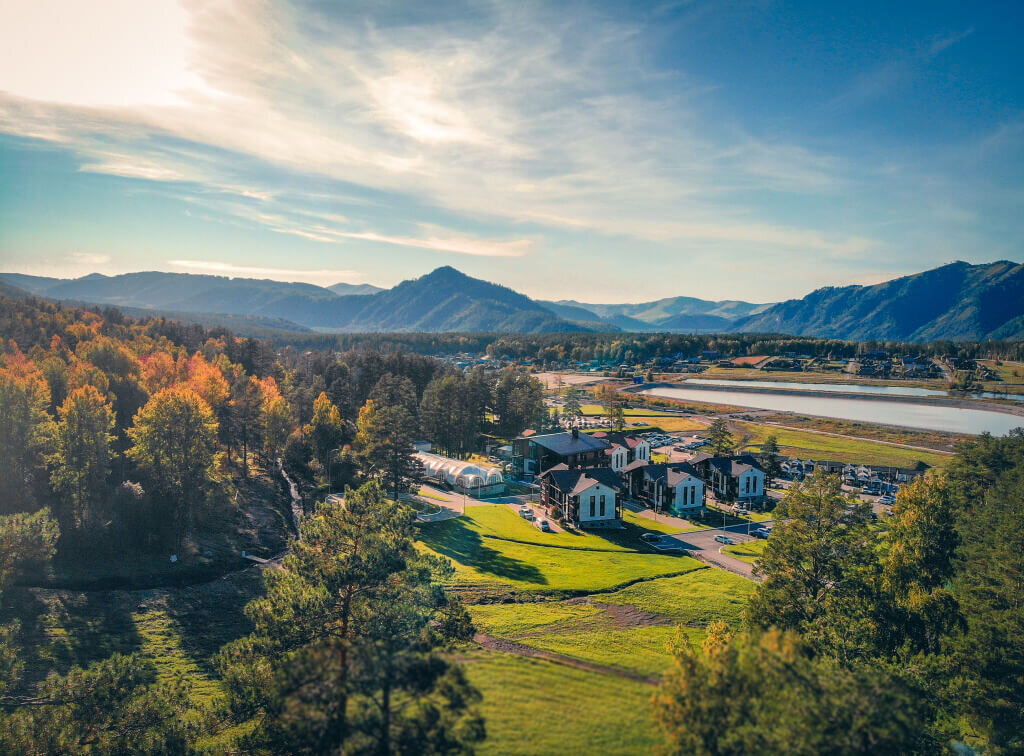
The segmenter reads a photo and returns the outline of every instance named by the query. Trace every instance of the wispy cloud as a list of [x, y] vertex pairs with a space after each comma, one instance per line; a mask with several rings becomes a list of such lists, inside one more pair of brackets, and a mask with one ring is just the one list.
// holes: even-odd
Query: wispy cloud
[[351, 281], [359, 278], [359, 272], [352, 270], [338, 270], [328, 269], [310, 270], [239, 265], [231, 263], [205, 260], [168, 260], [167, 264], [175, 268], [228, 276], [261, 277], [325, 285], [325, 282]]
[[[198, 180], [211, 185], [230, 186], [231, 155], [243, 155], [378, 191], [390, 192], [469, 217], [563, 225], [604, 234], [652, 238], [644, 229], [667, 219], [720, 227], [720, 239], [737, 219], [721, 200], [730, 191], [815, 192], [835, 182], [836, 160], [790, 144], [757, 143], [745, 138], [739, 148], [698, 125], [690, 114], [706, 88], [678, 76], [651, 77], [637, 28], [594, 13], [587, 19], [561, 17], [536, 6], [496, 6], [472, 27], [439, 36], [433, 26], [378, 27], [370, 20], [317, 16], [324, 33], [312, 38], [299, 21], [310, 8], [273, 6], [260, 0], [231, 0], [213, 7], [189, 8], [186, 71], [203, 85], [181, 89], [176, 102], [83, 110], [61, 99], [48, 106], [9, 96], [0, 99], [0, 127], [19, 133], [52, 133], [76, 146], [86, 160], [83, 170], [162, 181]], [[461, 254], [510, 257], [524, 254], [529, 242], [477, 244], [449, 236], [414, 238], [401, 234], [347, 229], [345, 237]], [[199, 161], [183, 144], [206, 145], [229, 157]], [[246, 196], [272, 198], [274, 187], [249, 186]], [[310, 229], [274, 229], [286, 233], [328, 236]], [[120, 157], [102, 157], [112, 139]], [[164, 158], [153, 160], [153, 142], [160, 143]]]

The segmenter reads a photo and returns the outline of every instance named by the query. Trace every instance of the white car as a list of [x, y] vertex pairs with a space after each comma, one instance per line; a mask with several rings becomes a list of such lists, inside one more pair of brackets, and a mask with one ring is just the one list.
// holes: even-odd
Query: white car
[[520, 507], [519, 512], [520, 516], [527, 520], [532, 521], [535, 516], [533, 511], [531, 507], [525, 504]]
[[717, 542], [725, 544], [730, 545], [734, 544], [734, 540], [729, 537], [724, 535], [718, 535], [713, 539]]

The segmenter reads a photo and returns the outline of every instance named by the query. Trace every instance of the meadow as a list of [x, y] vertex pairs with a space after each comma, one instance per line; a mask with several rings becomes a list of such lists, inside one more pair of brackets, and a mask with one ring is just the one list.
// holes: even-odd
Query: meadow
[[747, 422], [739, 422], [734, 425], [743, 435], [738, 440], [745, 451], [759, 451], [761, 445], [768, 436], [774, 435], [784, 456], [832, 460], [842, 462], [873, 465], [888, 465], [911, 468], [922, 462], [932, 466], [942, 466], [950, 456], [935, 452], [899, 447], [865, 439], [843, 438], [816, 433]]

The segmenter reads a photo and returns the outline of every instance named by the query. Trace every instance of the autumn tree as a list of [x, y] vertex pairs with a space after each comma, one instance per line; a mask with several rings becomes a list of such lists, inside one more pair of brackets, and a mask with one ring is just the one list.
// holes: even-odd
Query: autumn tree
[[48, 385], [39, 373], [19, 354], [8, 356], [0, 373], [0, 513], [29, 509], [36, 505], [44, 492], [40, 479], [46, 480], [43, 456], [52, 428], [51, 419], [47, 412], [50, 397]]
[[148, 492], [157, 500], [171, 520], [177, 539], [184, 534], [198, 505], [203, 502], [214, 477], [214, 457], [218, 427], [210, 406], [188, 387], [176, 387], [159, 392], [153, 396], [135, 417], [133, 427], [127, 432], [133, 443], [129, 456], [146, 478]]
[[357, 426], [356, 449], [360, 462], [367, 471], [380, 478], [395, 498], [421, 476], [423, 469], [413, 455], [415, 436], [412, 419], [406, 409], [399, 405], [378, 407], [373, 400], [368, 400], [360, 411]]
[[58, 418], [53, 435], [53, 451], [49, 458], [51, 484], [56, 495], [56, 512], [63, 532], [81, 528], [89, 522], [90, 516], [102, 502], [109, 465], [114, 426], [114, 413], [104, 396], [91, 386], [85, 386], [72, 392], [58, 409]]
[[[385, 497], [378, 483], [371, 481], [358, 490], [347, 490], [344, 503], [325, 503], [300, 525], [301, 536], [278, 570], [263, 571], [267, 594], [245, 607], [254, 628], [252, 635], [226, 646], [218, 659], [229, 693], [229, 712], [236, 722], [253, 722], [238, 744], [244, 750], [265, 753], [442, 754], [471, 753], [472, 745], [484, 737], [483, 723], [473, 708], [480, 698], [455, 663], [437, 653], [452, 641], [472, 638], [473, 628], [459, 600], [434, 581], [452, 574], [450, 564], [415, 549], [414, 511]], [[388, 407], [381, 411], [403, 411], [401, 407]]]
[[330, 457], [333, 452], [340, 447], [344, 439], [344, 426], [340, 413], [324, 392], [320, 392], [314, 403], [313, 417], [304, 430], [310, 438], [315, 457], [325, 472], [329, 472]]

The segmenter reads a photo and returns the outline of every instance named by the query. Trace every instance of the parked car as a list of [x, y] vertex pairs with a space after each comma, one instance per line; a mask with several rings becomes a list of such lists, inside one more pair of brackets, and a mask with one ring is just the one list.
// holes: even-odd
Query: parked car
[[724, 535], [718, 535], [713, 539], [717, 542], [725, 544], [730, 545], [734, 544], [734, 540], [729, 537]]
[[895, 503], [895, 497], [891, 495], [887, 494], [882, 496], [878, 499], [878, 503], [883, 505], [890, 506]]
[[742, 515], [749, 515], [749, 511], [747, 508], [743, 507], [737, 507], [735, 511], [736, 511], [737, 514]]
[[520, 507], [519, 512], [520, 516], [527, 520], [533, 520], [535, 516], [532, 508], [528, 505], [525, 504]]
[[661, 534], [649, 532], [641, 534], [640, 539], [648, 543], [658, 541], [661, 539]]
[[538, 519], [534, 521], [535, 528], [536, 527], [543, 532], [551, 532], [551, 528], [549, 522], [545, 519]]
[[753, 531], [753, 535], [759, 538], [766, 539], [771, 535], [771, 529], [762, 527], [763, 528], [758, 528]]

